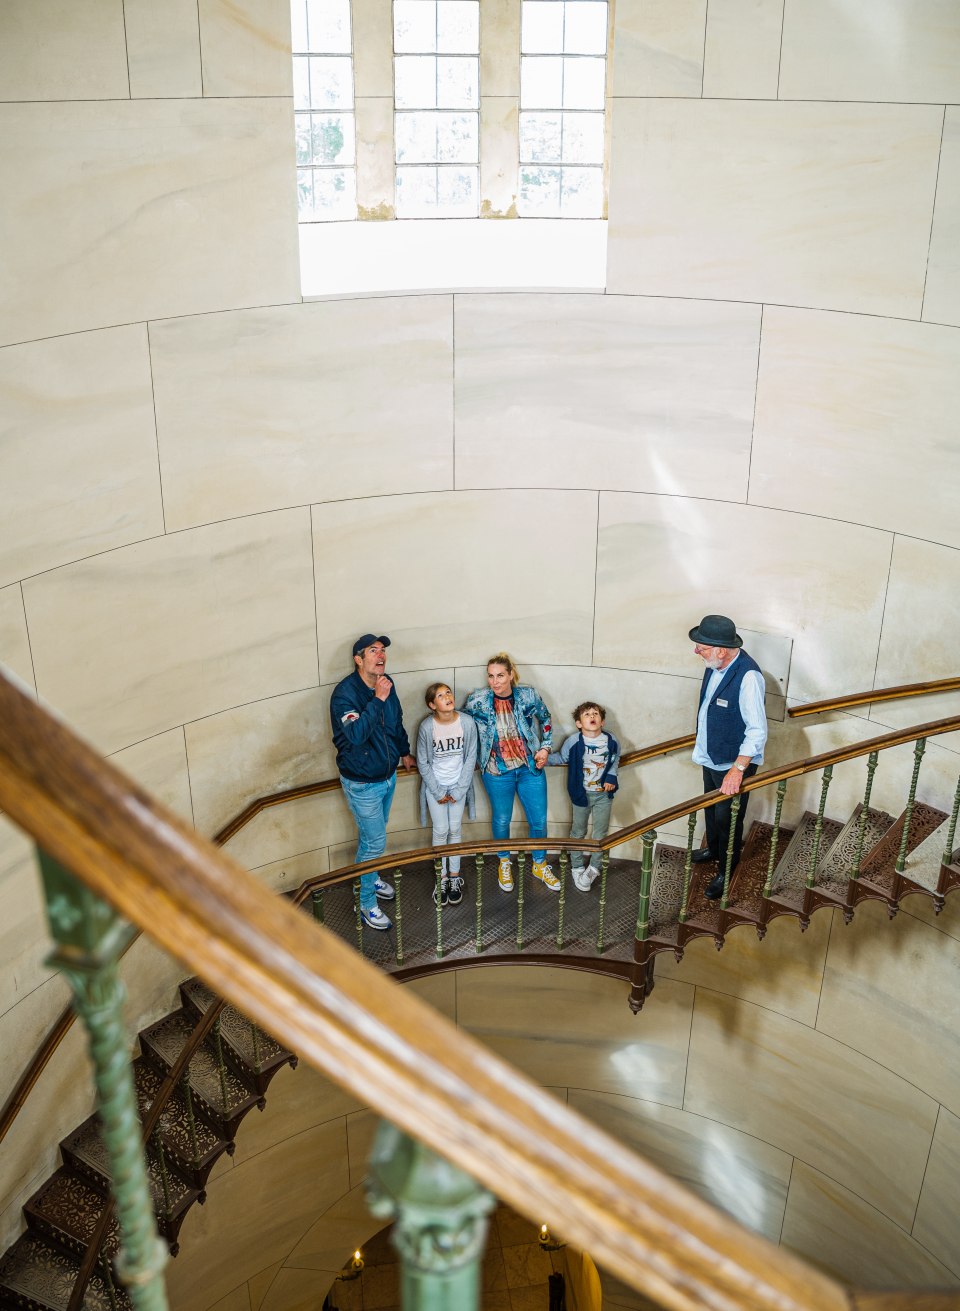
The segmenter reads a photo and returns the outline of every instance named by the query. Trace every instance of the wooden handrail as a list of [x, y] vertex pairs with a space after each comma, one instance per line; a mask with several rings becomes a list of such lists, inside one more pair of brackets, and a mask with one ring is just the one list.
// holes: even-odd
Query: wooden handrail
[[940, 680], [920, 682], [844, 695], [839, 697], [809, 703], [789, 709], [788, 716], [792, 718], [803, 717], [855, 706], [951, 691], [960, 690], [960, 676]]
[[521, 1212], [544, 1220], [623, 1279], [674, 1311], [850, 1311], [850, 1300], [840, 1284], [726, 1218], [537, 1086], [358, 955], [332, 933], [312, 923], [159, 805], [6, 680], [0, 677], [0, 719], [7, 729], [0, 744], [0, 807], [68, 869], [231, 1003], [368, 1106], [386, 1106], [390, 1119], [460, 1166]]

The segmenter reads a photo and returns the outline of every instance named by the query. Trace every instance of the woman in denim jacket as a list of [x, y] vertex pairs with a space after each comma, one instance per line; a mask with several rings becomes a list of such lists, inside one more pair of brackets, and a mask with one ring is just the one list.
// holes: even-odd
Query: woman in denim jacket
[[[478, 766], [492, 807], [492, 836], [496, 839], [508, 839], [514, 799], [518, 797], [526, 818], [531, 839], [547, 837], [547, 785], [543, 771], [552, 743], [552, 715], [535, 688], [519, 683], [519, 675], [509, 655], [501, 651], [487, 662], [487, 688], [473, 690], [463, 707], [476, 723], [479, 736]], [[560, 883], [547, 863], [545, 851], [534, 851], [532, 873], [551, 890], [558, 891]], [[501, 891], [512, 892], [514, 887], [510, 852], [500, 851], [498, 879]]]

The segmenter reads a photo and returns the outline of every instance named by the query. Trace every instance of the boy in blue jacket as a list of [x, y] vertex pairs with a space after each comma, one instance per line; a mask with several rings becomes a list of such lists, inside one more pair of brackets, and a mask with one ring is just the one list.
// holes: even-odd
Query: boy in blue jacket
[[[568, 768], [567, 788], [573, 805], [573, 821], [570, 834], [572, 840], [586, 836], [589, 819], [592, 815], [592, 835], [595, 840], [602, 840], [608, 832], [614, 794], [618, 787], [617, 771], [621, 748], [612, 734], [604, 731], [605, 709], [595, 701], [585, 701], [572, 712], [578, 732], [567, 737], [559, 751], [549, 754], [548, 765], [566, 764]], [[592, 860], [584, 867], [584, 853], [575, 849], [572, 853], [572, 876], [575, 887], [582, 892], [588, 892], [600, 872]]]

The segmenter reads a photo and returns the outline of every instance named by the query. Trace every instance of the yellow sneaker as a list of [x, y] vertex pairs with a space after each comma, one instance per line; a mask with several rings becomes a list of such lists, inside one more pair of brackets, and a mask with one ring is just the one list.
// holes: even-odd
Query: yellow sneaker
[[532, 873], [534, 877], [541, 880], [547, 888], [553, 891], [558, 891], [560, 888], [560, 881], [553, 872], [551, 866], [545, 862], [534, 862], [532, 866]]
[[503, 858], [499, 860], [498, 877], [499, 889], [505, 892], [512, 892], [514, 889], [514, 883], [510, 858]]

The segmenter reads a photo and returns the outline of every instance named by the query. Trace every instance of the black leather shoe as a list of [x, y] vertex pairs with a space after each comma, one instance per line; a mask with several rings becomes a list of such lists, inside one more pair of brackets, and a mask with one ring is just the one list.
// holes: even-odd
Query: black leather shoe
[[716, 860], [715, 856], [711, 854], [708, 848], [700, 848], [693, 851], [691, 858], [692, 863], [698, 864]]
[[707, 886], [704, 890], [704, 895], [707, 899], [714, 900], [718, 900], [723, 896], [724, 888], [724, 875], [720, 872]]

